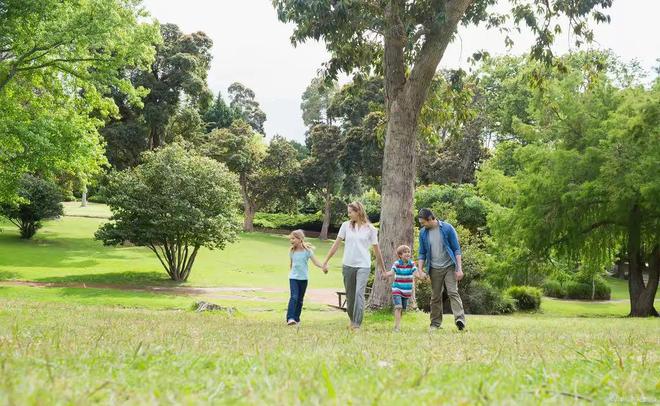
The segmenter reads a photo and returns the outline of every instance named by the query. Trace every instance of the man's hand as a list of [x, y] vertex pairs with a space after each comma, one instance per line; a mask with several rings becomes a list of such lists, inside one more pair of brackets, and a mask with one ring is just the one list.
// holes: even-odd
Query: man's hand
[[464, 276], [464, 275], [463, 271], [459, 269], [456, 273], [456, 278], [457, 282], [462, 280]]

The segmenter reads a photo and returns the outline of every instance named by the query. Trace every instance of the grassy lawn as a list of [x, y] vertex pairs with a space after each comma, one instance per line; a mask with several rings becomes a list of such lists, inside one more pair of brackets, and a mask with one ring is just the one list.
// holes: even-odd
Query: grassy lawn
[[660, 325], [657, 320], [550, 318], [525, 315], [506, 317], [470, 317], [468, 331], [460, 333], [448, 326], [432, 336], [426, 331], [426, 315], [414, 313], [404, 316], [403, 333], [391, 333], [391, 315], [369, 314], [362, 332], [347, 333], [345, 316], [336, 312], [306, 312], [300, 329], [283, 327], [280, 315], [269, 312], [234, 316], [219, 314], [114, 308], [60, 303], [42, 304], [16, 299], [0, 299], [0, 361], [4, 377], [0, 382], [0, 404], [88, 403], [92, 402], [142, 404], [146, 403], [317, 404], [477, 404], [481, 403], [538, 404], [572, 403], [581, 399], [604, 403], [659, 402], [660, 382], [656, 373], [660, 368]]
[[[251, 290], [229, 293], [211, 289], [201, 295], [158, 293], [151, 290], [68, 287], [35, 287], [12, 284], [10, 280], [130, 286], [173, 286], [150, 251], [138, 247], [106, 248], [91, 238], [102, 221], [104, 206], [95, 204], [83, 209], [68, 204], [66, 218], [47, 223], [32, 242], [20, 240], [12, 227], [0, 222], [0, 296], [0, 404], [174, 403], [267, 404], [474, 404], [639, 403], [660, 401], [660, 381], [654, 372], [660, 369], [660, 322], [656, 319], [625, 319], [630, 304], [624, 300], [600, 303], [543, 299], [541, 312], [500, 316], [468, 316], [468, 330], [460, 333], [449, 323], [435, 335], [427, 333], [428, 315], [416, 311], [405, 315], [402, 334], [392, 333], [392, 315], [384, 312], [368, 314], [362, 332], [348, 333], [346, 314], [307, 301], [300, 328], [283, 326], [287, 295], [288, 240], [284, 237], [258, 233], [241, 235], [241, 240], [224, 251], [202, 250], [187, 286], [276, 288], [284, 291]], [[328, 276], [314, 268], [310, 288], [341, 288], [340, 252]], [[190, 306], [199, 299], [237, 308], [238, 313], [194, 313]], [[613, 299], [627, 299], [627, 282], [609, 279]], [[321, 258], [331, 245], [315, 241]]]
[[[105, 220], [96, 218], [64, 217], [58, 220], [48, 222], [31, 241], [19, 240], [17, 230], [5, 225], [0, 233], [0, 280], [14, 279], [46, 282], [148, 285], [172, 285], [153, 252], [143, 247], [104, 247], [100, 242], [93, 240], [94, 233]], [[287, 237], [260, 233], [242, 234], [240, 241], [227, 247], [224, 251], [202, 249], [199, 253], [189, 280], [185, 285], [202, 286], [274, 287], [288, 290], [289, 243]], [[329, 288], [341, 286], [341, 251], [331, 260], [331, 272], [326, 275], [312, 266], [310, 287]], [[316, 256], [322, 259], [326, 255], [331, 243], [314, 240], [313, 244], [317, 247]]]

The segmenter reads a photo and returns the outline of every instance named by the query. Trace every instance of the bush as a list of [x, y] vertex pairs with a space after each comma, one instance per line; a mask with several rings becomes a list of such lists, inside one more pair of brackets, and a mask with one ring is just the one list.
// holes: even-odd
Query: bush
[[[593, 297], [594, 300], [609, 300], [611, 296], [611, 289], [602, 279], [599, 278], [595, 279], [595, 286], [589, 283], [574, 281], [567, 282], [564, 286], [566, 293], [565, 297], [571, 299], [592, 300], [592, 293], [595, 293]], [[596, 291], [594, 292], [594, 286]]]
[[506, 290], [506, 294], [513, 298], [516, 302], [516, 307], [520, 310], [537, 310], [540, 308], [541, 300], [541, 290], [535, 287], [527, 286], [514, 286]]
[[55, 184], [40, 178], [29, 175], [25, 175], [20, 178], [18, 193], [19, 201], [0, 205], [0, 214], [8, 219], [8, 220], [19, 228], [21, 238], [26, 239], [30, 239], [37, 231], [42, 226], [41, 221], [58, 217], [63, 215], [63, 207], [61, 203], [62, 197], [60, 190]]
[[[491, 285], [484, 281], [477, 281], [465, 282], [465, 278], [459, 285], [459, 294], [463, 302], [466, 313], [473, 314], [486, 314], [490, 315], [511, 313], [515, 311], [515, 302], [512, 298], [505, 295]], [[422, 281], [416, 281], [416, 291], [415, 291], [418, 308], [423, 311], [430, 312], [430, 303], [432, 291], [431, 283], [429, 279]], [[448, 309], [446, 305], [443, 308]]]
[[471, 314], [485, 314], [489, 315], [511, 313], [516, 310], [515, 302], [511, 297], [504, 295], [498, 290], [488, 283], [484, 281], [475, 281], [466, 289], [465, 296], [462, 296], [464, 307], [467, 312]]
[[557, 298], [562, 298], [566, 296], [566, 290], [559, 281], [551, 279], [547, 279], [544, 283], [542, 288], [545, 296]]
[[297, 229], [312, 230], [320, 230], [322, 223], [322, 216], [320, 213], [312, 214], [297, 214], [275, 213], [263, 213], [259, 212], [255, 214], [254, 222], [254, 226], [258, 227], [274, 229], [284, 229], [293, 230]]
[[227, 243], [235, 241], [240, 228], [238, 208], [240, 201], [238, 178], [229, 171], [225, 165], [188, 151], [177, 143], [144, 155], [144, 163], [132, 169], [117, 173], [111, 178], [107, 188], [108, 203], [113, 213], [110, 222], [103, 224], [95, 234], [96, 239], [102, 240], [107, 245], [118, 245], [128, 241], [136, 245], [149, 247], [156, 255], [172, 280], [179, 281], [187, 280], [199, 249], [203, 246], [212, 249], [223, 249]]

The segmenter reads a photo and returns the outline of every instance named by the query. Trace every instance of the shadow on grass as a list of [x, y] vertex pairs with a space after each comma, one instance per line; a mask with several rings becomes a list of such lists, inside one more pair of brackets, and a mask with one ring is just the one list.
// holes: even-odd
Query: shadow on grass
[[57, 277], [48, 277], [36, 279], [37, 282], [45, 282], [59, 284], [85, 283], [103, 285], [115, 285], [148, 286], [178, 286], [181, 284], [171, 280], [164, 271], [162, 272], [124, 272], [108, 273], [90, 274], [72, 275]]

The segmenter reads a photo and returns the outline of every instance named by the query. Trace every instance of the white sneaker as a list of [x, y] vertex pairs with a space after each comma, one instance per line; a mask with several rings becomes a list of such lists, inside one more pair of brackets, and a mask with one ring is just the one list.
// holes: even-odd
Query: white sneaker
[[291, 319], [290, 318], [287, 322], [287, 325], [292, 326], [292, 325], [296, 325], [297, 324], [295, 320]]

